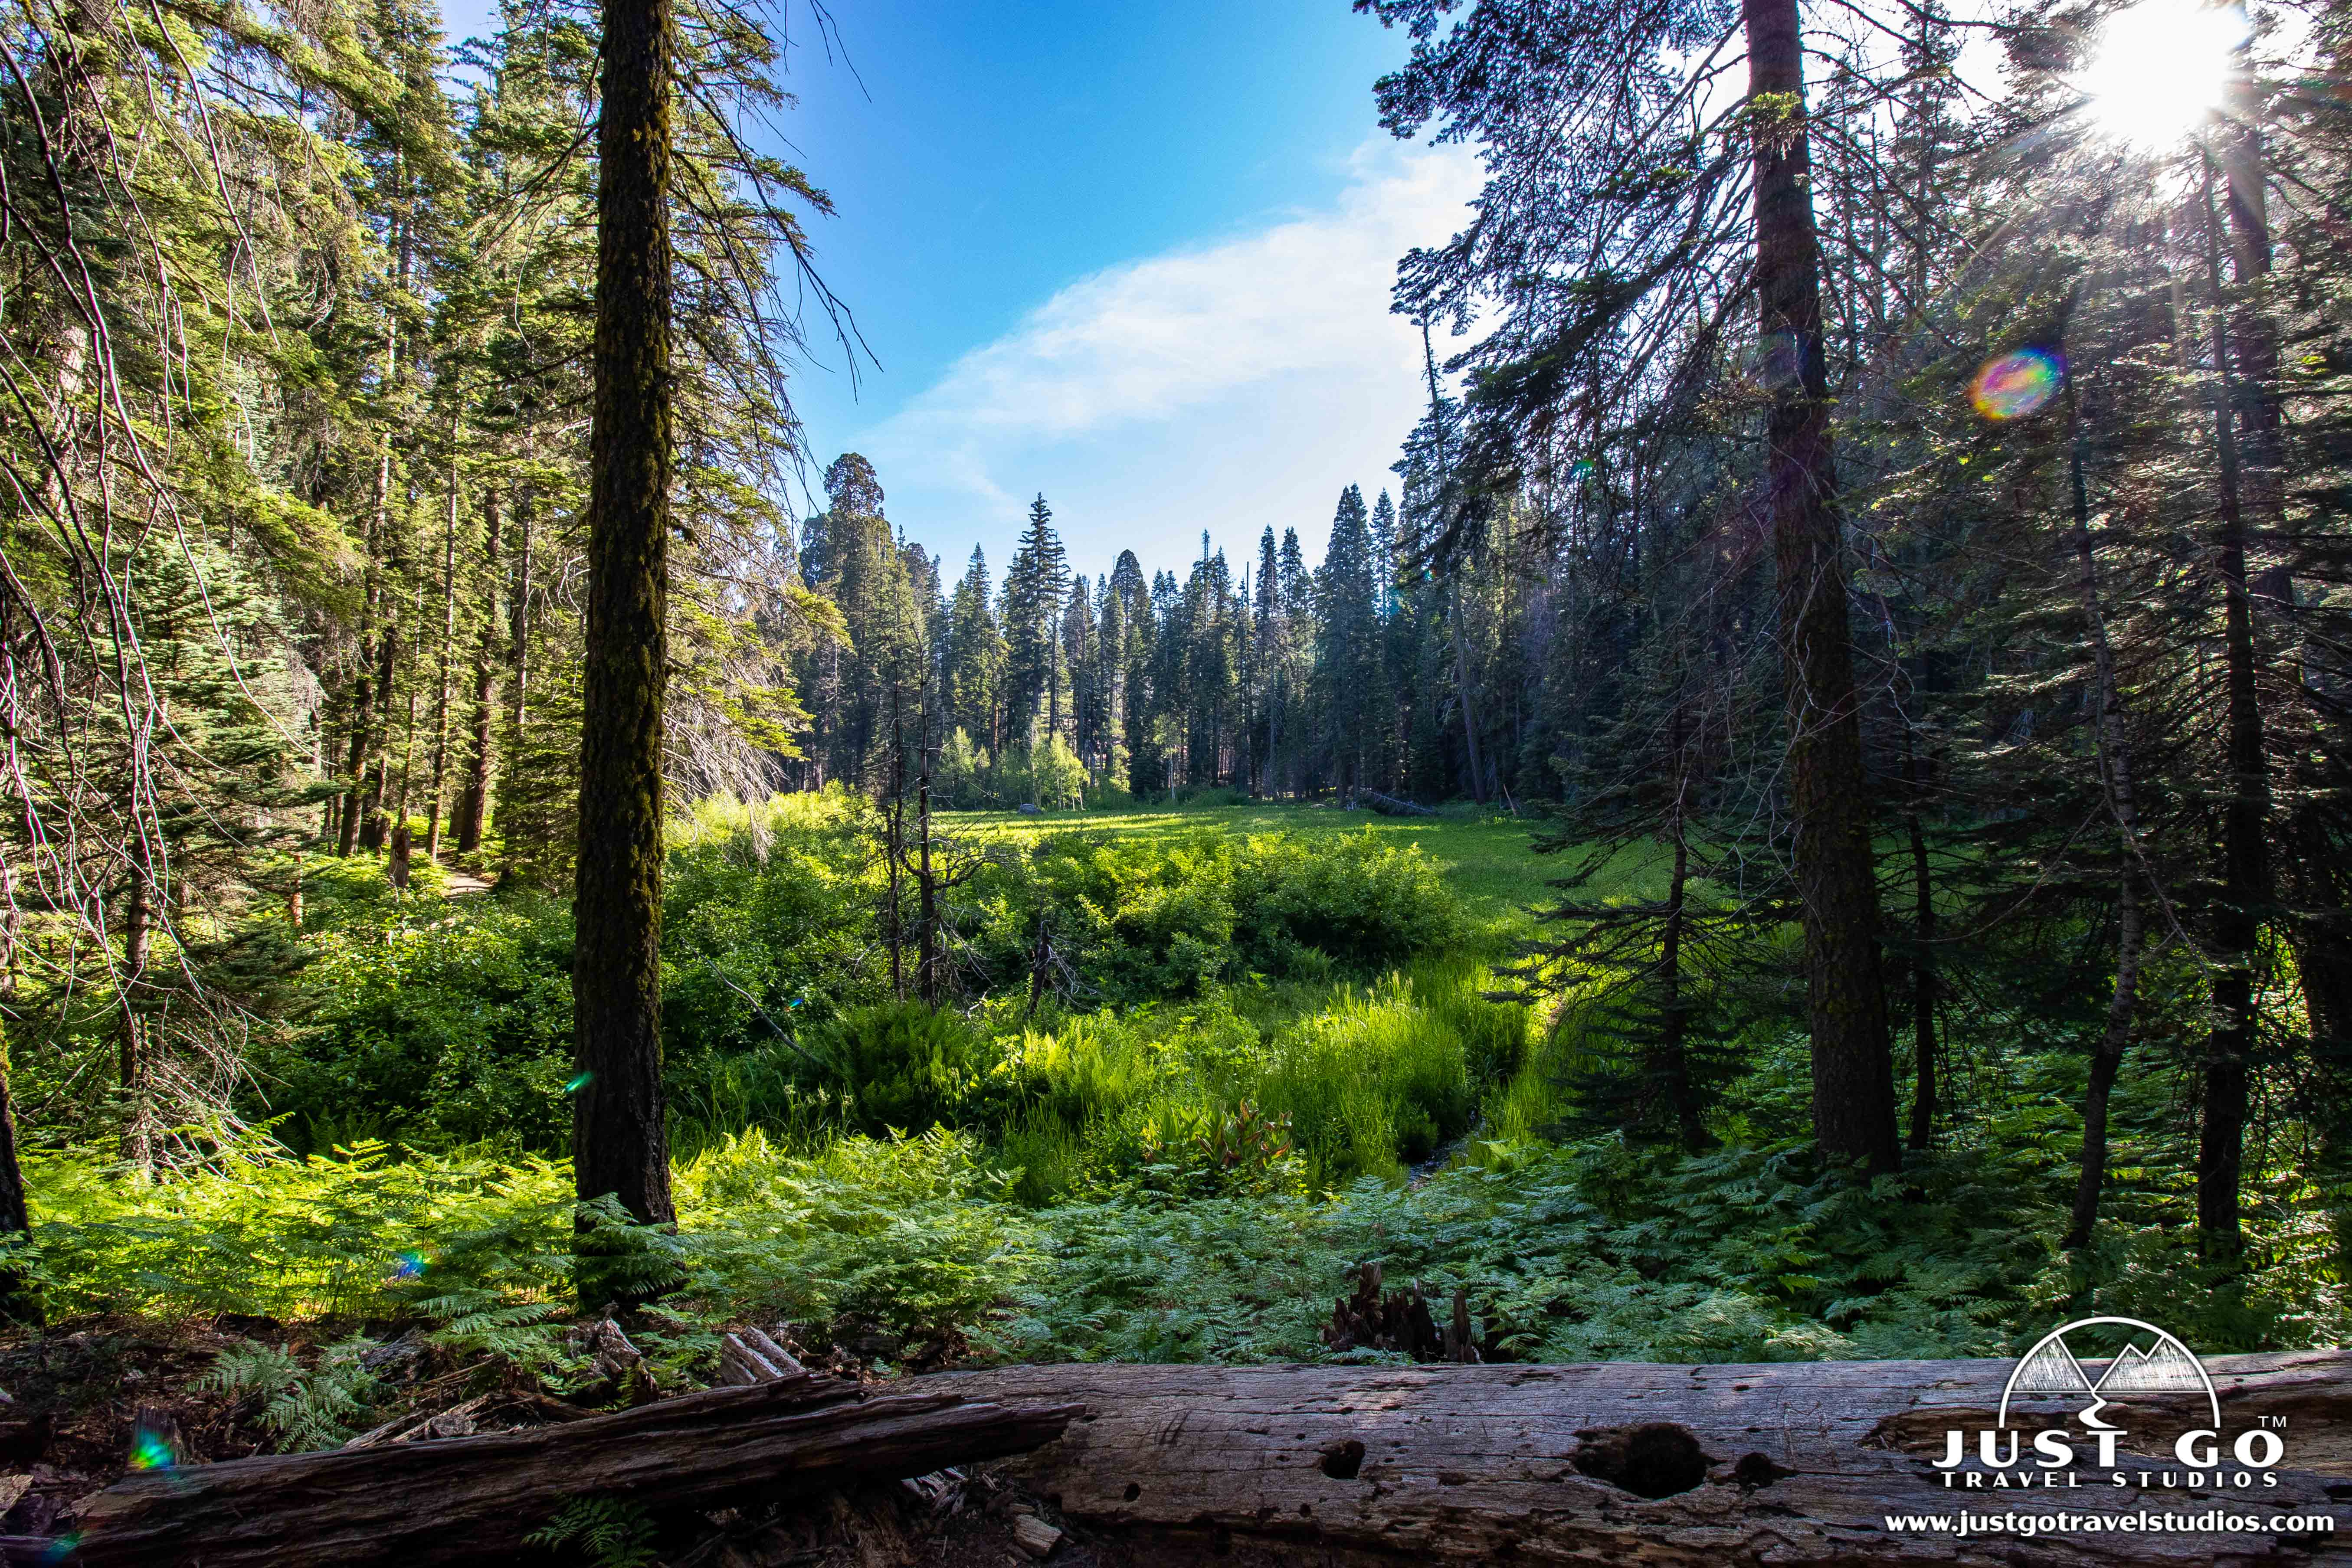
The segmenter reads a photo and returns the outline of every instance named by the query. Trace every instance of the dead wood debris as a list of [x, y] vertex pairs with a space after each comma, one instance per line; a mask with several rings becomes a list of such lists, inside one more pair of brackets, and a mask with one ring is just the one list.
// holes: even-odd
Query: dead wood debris
[[1335, 1302], [1330, 1322], [1319, 1332], [1323, 1342], [1336, 1351], [1364, 1349], [1404, 1352], [1416, 1362], [1474, 1364], [1491, 1359], [1477, 1334], [1468, 1309], [1466, 1288], [1457, 1285], [1453, 1295], [1448, 1323], [1441, 1329], [1417, 1279], [1405, 1289], [1383, 1292], [1383, 1272], [1376, 1261], [1361, 1264], [1354, 1293]]

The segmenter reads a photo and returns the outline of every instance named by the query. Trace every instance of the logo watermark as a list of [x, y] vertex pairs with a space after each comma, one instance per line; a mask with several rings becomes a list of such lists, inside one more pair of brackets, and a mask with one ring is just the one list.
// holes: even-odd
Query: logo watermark
[[[2276, 1489], [2287, 1446], [2278, 1424], [2257, 1424], [2225, 1439], [2218, 1394], [2201, 1359], [2171, 1332], [2139, 1320], [2105, 1315], [2072, 1321], [2046, 1334], [2016, 1363], [2005, 1384], [1993, 1427], [1945, 1432], [1942, 1455], [1931, 1461], [1947, 1489], [1987, 1491], [2099, 1486], [2222, 1491]], [[2192, 1425], [2171, 1438], [2169, 1461], [2136, 1459], [2161, 1444], [2132, 1445], [2130, 1429], [2111, 1417], [2122, 1399], [2158, 1399], [2188, 1407]], [[2093, 1330], [2122, 1331], [2123, 1347], [2105, 1357], [2082, 1354], [2076, 1337]], [[2025, 1405], [2080, 1402], [2070, 1421], [2034, 1426]]]

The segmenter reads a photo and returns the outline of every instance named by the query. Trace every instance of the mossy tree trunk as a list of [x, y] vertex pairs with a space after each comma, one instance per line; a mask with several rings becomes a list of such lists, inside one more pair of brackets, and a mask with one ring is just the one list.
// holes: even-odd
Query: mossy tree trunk
[[573, 984], [577, 1068], [573, 1143], [577, 1192], [583, 1200], [613, 1194], [641, 1222], [672, 1220], [662, 1091], [658, 952], [663, 844], [663, 724], [667, 661], [665, 615], [669, 492], [672, 473], [671, 255], [667, 223], [671, 160], [672, 12], [668, 0], [605, 0], [602, 47], [598, 271], [578, 846]]
[[1760, 369], [1770, 384], [1765, 505], [1774, 541], [1780, 629], [1789, 725], [1787, 776], [1809, 976], [1813, 1124], [1818, 1150], [1825, 1160], [1887, 1172], [1900, 1162], [1888, 1026], [1877, 943], [1878, 910], [1830, 419], [1809, 145], [1805, 126], [1802, 33], [1796, 0], [1745, 0], [1744, 23], [1749, 55]]

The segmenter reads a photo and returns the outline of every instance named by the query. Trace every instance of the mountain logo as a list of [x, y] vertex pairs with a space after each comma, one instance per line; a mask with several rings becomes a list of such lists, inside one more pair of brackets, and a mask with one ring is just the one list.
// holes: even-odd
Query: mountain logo
[[[2082, 1397], [2087, 1401], [2079, 1413], [2085, 1431], [2116, 1430], [2099, 1415], [2111, 1398], [2131, 1394], [2204, 1394], [2215, 1430], [2221, 1426], [2218, 1394], [2200, 1359], [2171, 1332], [2137, 1320], [2101, 1315], [2067, 1323], [2045, 1335], [2016, 1363], [2003, 1390], [1998, 1425], [2007, 1427], [2011, 1400], [2020, 1396]], [[2103, 1363], [2084, 1364], [2067, 1338], [2078, 1331], [2102, 1326], [2124, 1328], [2134, 1334], [2122, 1350]]]

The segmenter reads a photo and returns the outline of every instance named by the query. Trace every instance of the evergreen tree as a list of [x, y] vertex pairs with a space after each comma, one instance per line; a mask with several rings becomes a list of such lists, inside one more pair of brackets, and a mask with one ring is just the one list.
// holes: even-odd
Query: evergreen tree
[[1317, 577], [1318, 637], [1315, 653], [1315, 695], [1324, 723], [1320, 742], [1333, 784], [1344, 790], [1369, 786], [1368, 768], [1376, 752], [1370, 733], [1382, 721], [1370, 705], [1377, 694], [1380, 641], [1377, 614], [1377, 579], [1366, 509], [1359, 488], [1351, 484], [1342, 493], [1335, 515], [1325, 562]]
[[1052, 525], [1052, 510], [1041, 493], [1030, 508], [1028, 525], [1010, 565], [1004, 586], [1003, 632], [1006, 647], [1004, 685], [1008, 744], [1034, 745], [1039, 740], [1038, 721], [1046, 720], [1049, 734], [1058, 728], [1061, 660], [1057, 623], [1068, 574], [1066, 552]]
[[989, 574], [983, 552], [976, 546], [950, 604], [943, 671], [943, 700], [950, 726], [962, 729], [991, 754], [1000, 753], [1006, 744], [1003, 690], [1006, 647], [992, 605]]

